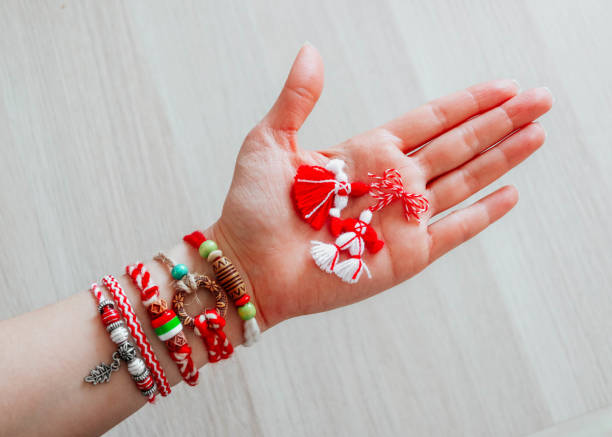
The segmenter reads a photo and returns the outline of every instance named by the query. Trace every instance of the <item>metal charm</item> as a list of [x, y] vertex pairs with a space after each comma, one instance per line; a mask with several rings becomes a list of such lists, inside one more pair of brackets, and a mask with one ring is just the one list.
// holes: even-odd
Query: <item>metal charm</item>
[[117, 371], [120, 367], [120, 360], [118, 352], [114, 352], [112, 356], [113, 361], [110, 365], [103, 362], [96, 366], [95, 368], [91, 369], [89, 375], [84, 378], [84, 381], [91, 384], [96, 385], [101, 383], [105, 383], [109, 381], [112, 373]]

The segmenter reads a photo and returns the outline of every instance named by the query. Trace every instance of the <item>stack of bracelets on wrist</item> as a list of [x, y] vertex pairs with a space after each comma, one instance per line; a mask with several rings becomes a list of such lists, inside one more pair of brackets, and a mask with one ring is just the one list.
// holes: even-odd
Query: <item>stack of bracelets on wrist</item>
[[108, 382], [110, 379], [111, 373], [118, 370], [120, 366], [119, 358], [127, 363], [128, 370], [138, 388], [144, 396], [148, 398], [149, 402], [154, 402], [158, 387], [147, 365], [141, 358], [137, 357], [137, 353], [135, 348], [129, 340], [130, 335], [124, 324], [118, 311], [115, 310], [113, 302], [103, 297], [102, 292], [99, 288], [98, 283], [93, 283], [90, 290], [96, 300], [101, 317], [103, 323], [109, 333], [111, 339], [117, 346], [117, 350], [113, 355], [113, 363], [109, 365], [102, 363], [91, 370], [89, 375], [84, 380], [95, 385], [99, 383]]
[[[228, 304], [228, 300], [224, 291], [216, 282], [205, 275], [189, 273], [187, 266], [183, 264], [177, 264], [163, 253], [159, 252], [154, 259], [160, 262], [168, 267], [174, 280], [174, 287], [175, 291], [172, 302], [173, 308], [184, 326], [193, 328], [195, 333], [202, 338], [208, 352], [208, 358], [210, 362], [216, 362], [230, 357], [233, 351], [233, 347], [222, 330], [226, 323], [225, 318]], [[195, 293], [199, 287], [209, 290], [215, 298], [215, 309], [208, 309], [194, 318], [188, 315], [184, 306], [185, 295]]]
[[168, 308], [166, 300], [159, 296], [158, 288], [151, 279], [150, 274], [142, 263], [135, 264], [126, 266], [126, 272], [140, 291], [141, 299], [151, 318], [151, 324], [160, 340], [165, 343], [170, 352], [171, 359], [176, 363], [183, 378], [189, 385], [197, 385], [199, 374], [198, 370], [195, 366], [191, 357], [191, 349], [185, 336], [181, 322], [174, 311]]
[[240, 317], [244, 322], [244, 330], [245, 346], [251, 346], [260, 338], [260, 330], [256, 318], [256, 309], [254, 305], [250, 300], [250, 296], [246, 292], [246, 285], [240, 274], [232, 263], [218, 248], [216, 243], [211, 240], [207, 240], [201, 231], [196, 231], [186, 236], [182, 239], [193, 247], [197, 249], [201, 257], [211, 263], [214, 272], [217, 280], [237, 307], [237, 311]]

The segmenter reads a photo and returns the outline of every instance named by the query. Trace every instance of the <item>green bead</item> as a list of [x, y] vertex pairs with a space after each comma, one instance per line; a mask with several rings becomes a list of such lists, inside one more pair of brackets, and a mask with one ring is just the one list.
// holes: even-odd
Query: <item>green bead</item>
[[256, 316], [256, 309], [253, 303], [249, 302], [242, 306], [237, 309], [239, 315], [242, 320], [248, 320]]
[[179, 280], [185, 276], [188, 272], [188, 267], [184, 264], [177, 264], [172, 268], [171, 275], [174, 279]]
[[199, 252], [200, 256], [204, 259], [207, 259], [210, 253], [218, 249], [217, 243], [212, 240], [205, 240], [199, 247]]

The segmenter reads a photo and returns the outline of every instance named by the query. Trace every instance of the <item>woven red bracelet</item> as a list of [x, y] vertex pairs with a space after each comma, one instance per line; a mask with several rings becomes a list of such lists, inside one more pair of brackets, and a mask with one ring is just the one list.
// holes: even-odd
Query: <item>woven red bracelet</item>
[[114, 303], [104, 297], [97, 283], [93, 283], [90, 290], [96, 301], [102, 322], [109, 334], [111, 339], [117, 346], [117, 350], [113, 355], [113, 362], [110, 366], [102, 363], [90, 372], [89, 376], [85, 378], [85, 382], [96, 384], [109, 381], [111, 372], [118, 370], [120, 362], [119, 359], [125, 361], [129, 372], [136, 385], [143, 395], [148, 398], [149, 402], [154, 402], [157, 391], [157, 385], [149, 369], [141, 358], [137, 356], [136, 350], [134, 346], [129, 340], [130, 336], [118, 311], [114, 309]]
[[193, 247], [197, 249], [201, 257], [211, 263], [214, 272], [218, 283], [224, 288], [228, 296], [233, 300], [240, 318], [244, 321], [243, 330], [245, 340], [244, 345], [249, 346], [253, 345], [260, 338], [260, 330], [256, 318], [256, 309], [254, 305], [250, 300], [250, 296], [246, 292], [246, 285], [240, 274], [231, 261], [222, 252], [214, 241], [207, 239], [201, 231], [196, 231], [188, 235], [184, 236], [183, 240]]
[[129, 329], [141, 353], [146, 365], [151, 371], [162, 396], [166, 396], [171, 393], [171, 389], [164, 372], [146, 336], [143, 331], [140, 323], [134, 312], [132, 307], [122, 288], [113, 276], [109, 275], [103, 278], [103, 282], [106, 287], [111, 293], [117, 305], [118, 310], [126, 321]]
[[182, 324], [174, 311], [168, 308], [166, 301], [159, 297], [158, 286], [153, 283], [150, 274], [142, 263], [138, 263], [126, 266], [126, 272], [140, 291], [141, 299], [147, 310], [151, 318], [151, 325], [154, 329], [160, 340], [165, 343], [170, 352], [171, 359], [176, 363], [183, 378], [189, 385], [197, 385], [199, 376], [198, 370], [195, 366], [191, 357], [191, 348], [184, 333]]

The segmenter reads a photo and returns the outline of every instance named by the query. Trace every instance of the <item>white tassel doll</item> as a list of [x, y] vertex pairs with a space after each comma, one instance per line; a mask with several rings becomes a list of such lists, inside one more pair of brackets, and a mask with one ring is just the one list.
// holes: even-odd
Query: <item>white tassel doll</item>
[[[317, 241], [312, 241], [311, 254], [315, 262], [320, 269], [328, 273], [334, 273], [344, 281], [348, 283], [354, 283], [358, 281], [364, 270], [369, 278], [371, 276], [368, 268], [362, 258], [366, 247], [370, 253], [376, 253], [383, 247], [384, 243], [378, 239], [376, 232], [369, 224], [372, 217], [372, 211], [367, 209], [362, 211], [358, 219], [351, 218], [342, 220], [338, 230], [339, 234], [334, 244]], [[349, 258], [343, 261], [339, 261], [341, 251], [348, 251]]]

